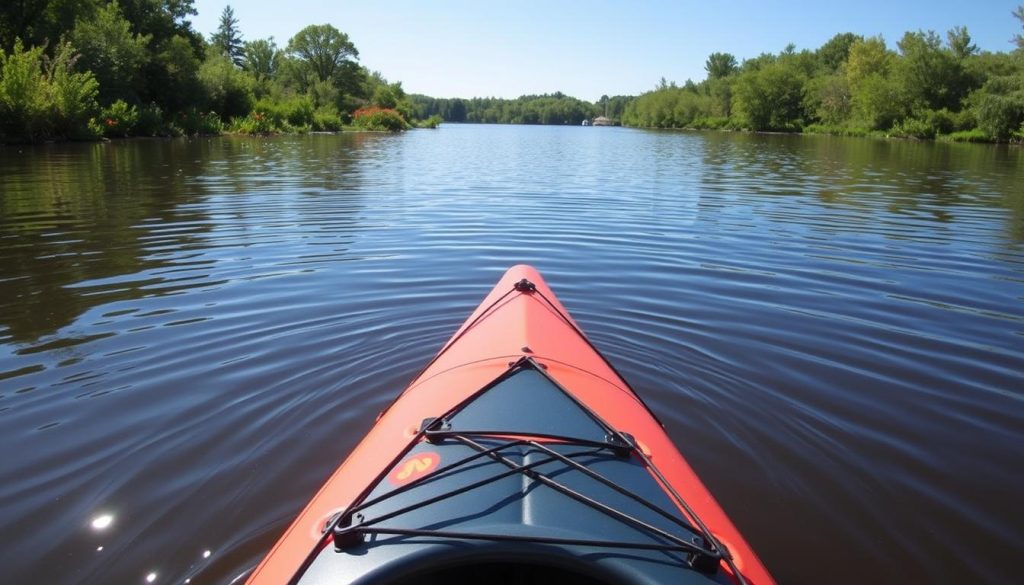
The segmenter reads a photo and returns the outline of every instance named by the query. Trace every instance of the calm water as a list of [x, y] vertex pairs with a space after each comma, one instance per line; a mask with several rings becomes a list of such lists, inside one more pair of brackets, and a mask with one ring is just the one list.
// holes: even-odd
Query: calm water
[[0, 583], [226, 583], [251, 569], [314, 491], [368, 429], [376, 415], [453, 332], [510, 264], [536, 264], [586, 331], [640, 392], [777, 577], [784, 583], [1019, 583], [1024, 529], [1024, 151], [1018, 148], [829, 138], [644, 132], [625, 129], [449, 126], [404, 134], [149, 141], [0, 150], [0, 446]]

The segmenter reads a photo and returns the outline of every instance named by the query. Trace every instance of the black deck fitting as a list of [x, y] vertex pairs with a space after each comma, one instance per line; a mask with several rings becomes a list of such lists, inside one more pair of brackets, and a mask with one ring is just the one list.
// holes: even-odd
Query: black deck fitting
[[450, 431], [452, 427], [450, 422], [442, 418], [427, 417], [421, 423], [420, 430], [424, 435], [427, 441], [431, 443], [437, 443], [443, 440], [443, 436], [439, 436], [431, 433], [442, 433], [446, 431]]
[[704, 554], [699, 552], [695, 552], [690, 555], [689, 563], [693, 569], [704, 574], [711, 575], [716, 574], [719, 568], [721, 559], [716, 556]]
[[[357, 527], [353, 527], [353, 517], [350, 515], [344, 515], [333, 525], [332, 532], [334, 545], [337, 552], [341, 552], [363, 543], [363, 536]], [[362, 514], [355, 514], [355, 520], [357, 524], [361, 523], [363, 519]]]
[[525, 278], [523, 278], [514, 285], [514, 289], [519, 292], [526, 293], [532, 293], [536, 291], [536, 287], [534, 283], [531, 282]]
[[605, 438], [606, 443], [612, 446], [612, 449], [615, 455], [622, 458], [628, 458], [636, 447], [634, 438], [627, 433], [609, 433]]

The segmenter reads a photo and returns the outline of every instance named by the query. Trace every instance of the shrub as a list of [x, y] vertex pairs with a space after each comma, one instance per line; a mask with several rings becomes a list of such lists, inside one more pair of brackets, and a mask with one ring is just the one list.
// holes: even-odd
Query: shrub
[[215, 135], [220, 134], [223, 130], [223, 124], [219, 116], [216, 112], [201, 112], [196, 109], [190, 109], [179, 113], [174, 122], [174, 128], [184, 134], [189, 135]]
[[435, 129], [439, 127], [443, 121], [443, 118], [439, 115], [435, 114], [426, 119], [419, 122], [418, 125], [421, 128]]
[[262, 111], [256, 111], [252, 112], [244, 118], [237, 118], [233, 120], [231, 128], [232, 131], [244, 134], [257, 135], [266, 135], [274, 132], [279, 131], [280, 127], [274, 123], [274, 119], [268, 114]]
[[978, 123], [978, 127], [995, 140], [1008, 140], [1024, 122], [1024, 76], [993, 77], [981, 89], [971, 96], [971, 109]]
[[691, 127], [695, 129], [701, 129], [716, 130], [727, 129], [731, 127], [731, 123], [729, 117], [697, 117], [691, 122]]
[[968, 107], [966, 107], [959, 112], [953, 114], [953, 120], [954, 124], [950, 132], [971, 130], [978, 127], [977, 119], [972, 110]]
[[42, 69], [43, 50], [40, 46], [25, 50], [20, 39], [16, 39], [12, 52], [8, 55], [0, 48], [0, 135], [7, 139], [31, 141], [41, 138], [46, 133], [48, 104], [46, 99], [47, 85]]
[[364, 130], [397, 132], [407, 129], [409, 126], [406, 121], [396, 110], [372, 106], [358, 109], [353, 114], [353, 124], [357, 127]]
[[866, 128], [823, 124], [812, 124], [803, 128], [802, 132], [806, 134], [820, 134], [841, 136], [854, 137], [864, 137], [872, 135], [872, 132]]
[[208, 58], [201, 66], [198, 73], [200, 81], [207, 96], [209, 108], [217, 112], [225, 119], [237, 116], [247, 115], [253, 108], [253, 90], [255, 83], [250, 74], [237, 68], [227, 56], [217, 55]]
[[298, 96], [279, 101], [274, 101], [270, 99], [261, 99], [255, 105], [252, 112], [261, 114], [262, 118], [250, 120], [250, 124], [255, 124], [255, 127], [268, 128], [255, 133], [277, 132], [309, 129], [314, 125], [314, 107], [312, 99], [307, 96]]
[[107, 137], [125, 137], [133, 134], [139, 120], [139, 113], [136, 107], [128, 104], [122, 100], [118, 100], [100, 112], [100, 124], [103, 130], [103, 135]]
[[138, 136], [155, 136], [168, 133], [163, 117], [163, 112], [157, 104], [152, 104], [139, 110], [134, 128], [134, 134]]
[[892, 136], [907, 138], [928, 139], [934, 138], [936, 134], [936, 129], [927, 122], [927, 121], [911, 117], [903, 120], [893, 126], [889, 133]]
[[925, 122], [934, 129], [934, 134], [948, 134], [956, 129], [959, 121], [958, 116], [947, 109], [944, 108], [939, 110], [926, 110], [923, 117]]
[[312, 128], [317, 131], [327, 131], [336, 132], [342, 129], [343, 123], [338, 113], [332, 109], [322, 108], [315, 112], [313, 118]]
[[992, 139], [982, 130], [976, 128], [969, 130], [952, 132], [952, 133], [938, 137], [939, 140], [949, 142], [962, 142], [979, 143], [992, 142]]
[[291, 99], [283, 104], [285, 121], [291, 126], [295, 128], [312, 126], [314, 121], [315, 111], [313, 101], [307, 96], [300, 97]]
[[97, 139], [100, 135], [100, 129], [95, 123], [93, 118], [98, 108], [96, 98], [98, 94], [98, 83], [91, 72], [75, 72], [74, 67], [78, 57], [69, 43], [61, 43], [57, 48], [46, 69], [45, 76], [48, 86], [51, 115], [51, 123], [55, 134], [71, 139], [84, 140]]
[[94, 76], [88, 72], [74, 72], [77, 57], [68, 43], [57, 45], [53, 58], [45, 59], [41, 46], [25, 50], [20, 40], [16, 40], [10, 55], [0, 49], [0, 139], [5, 140], [32, 142], [57, 136], [75, 139], [94, 139], [100, 135], [100, 129], [93, 120], [97, 107], [96, 98], [98, 87]]

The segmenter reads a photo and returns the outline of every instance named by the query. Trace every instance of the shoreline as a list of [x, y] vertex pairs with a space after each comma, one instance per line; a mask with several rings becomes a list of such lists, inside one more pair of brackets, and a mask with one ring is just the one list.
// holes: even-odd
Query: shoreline
[[52, 139], [35, 142], [20, 142], [0, 143], [0, 149], [51, 145], [74, 144], [98, 144], [119, 142], [169, 140], [206, 138], [231, 137], [266, 138], [284, 136], [321, 135], [360, 134], [400, 134], [407, 131], [431, 129], [414, 127], [400, 131], [376, 130], [368, 130], [355, 127], [346, 127], [341, 130], [333, 131], [274, 132], [251, 134], [253, 133], [232, 132], [184, 134], [176, 136], [168, 135], [148, 136], [103, 137], [93, 140]]
[[643, 127], [622, 125], [621, 127], [640, 130], [659, 131], [711, 132], [764, 135], [795, 136], [824, 136], [855, 139], [898, 140], [923, 143], [968, 144], [1002, 145], [1018, 147], [1024, 146], [1024, 140], [997, 141], [986, 139], [959, 140], [951, 137], [955, 134], [945, 134], [930, 138], [889, 134], [881, 131], [872, 131], [847, 133], [837, 132], [824, 132], [752, 130], [725, 128], [667, 127]]
[[[823, 136], [856, 139], [890, 140], [925, 143], [997, 145], [1020, 148], [1024, 146], [1024, 141], [998, 141], [983, 139], [960, 140], [951, 138], [952, 134], [940, 135], [934, 138], [925, 138], [887, 134], [880, 131], [870, 131], [858, 133], [751, 130], [727, 128], [667, 127], [648, 127], [619, 125], [614, 127], [645, 131], [670, 132], [695, 132], [790, 136]], [[143, 140], [165, 140], [222, 137], [237, 137], [266, 138], [280, 136], [358, 134], [400, 134], [407, 131], [437, 129], [426, 127], [413, 127], [399, 131], [377, 130], [368, 130], [352, 126], [346, 126], [336, 131], [320, 130], [314, 131], [251, 133], [225, 131], [220, 133], [149, 136], [103, 137], [96, 140], [82, 140], [58, 139], [35, 142], [22, 142], [0, 143], [0, 149], [19, 147], [76, 143], [87, 144]], [[504, 126], [571, 126], [563, 124], [497, 124]], [[484, 123], [476, 122], [444, 122], [448, 124], [460, 124], [479, 125]]]

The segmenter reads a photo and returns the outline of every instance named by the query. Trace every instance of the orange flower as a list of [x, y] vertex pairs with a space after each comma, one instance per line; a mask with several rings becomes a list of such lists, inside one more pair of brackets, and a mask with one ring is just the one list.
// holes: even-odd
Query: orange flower
[[357, 109], [353, 114], [353, 118], [360, 118], [374, 115], [383, 112], [392, 112], [395, 110], [388, 108], [383, 108], [376, 106], [370, 106]]

